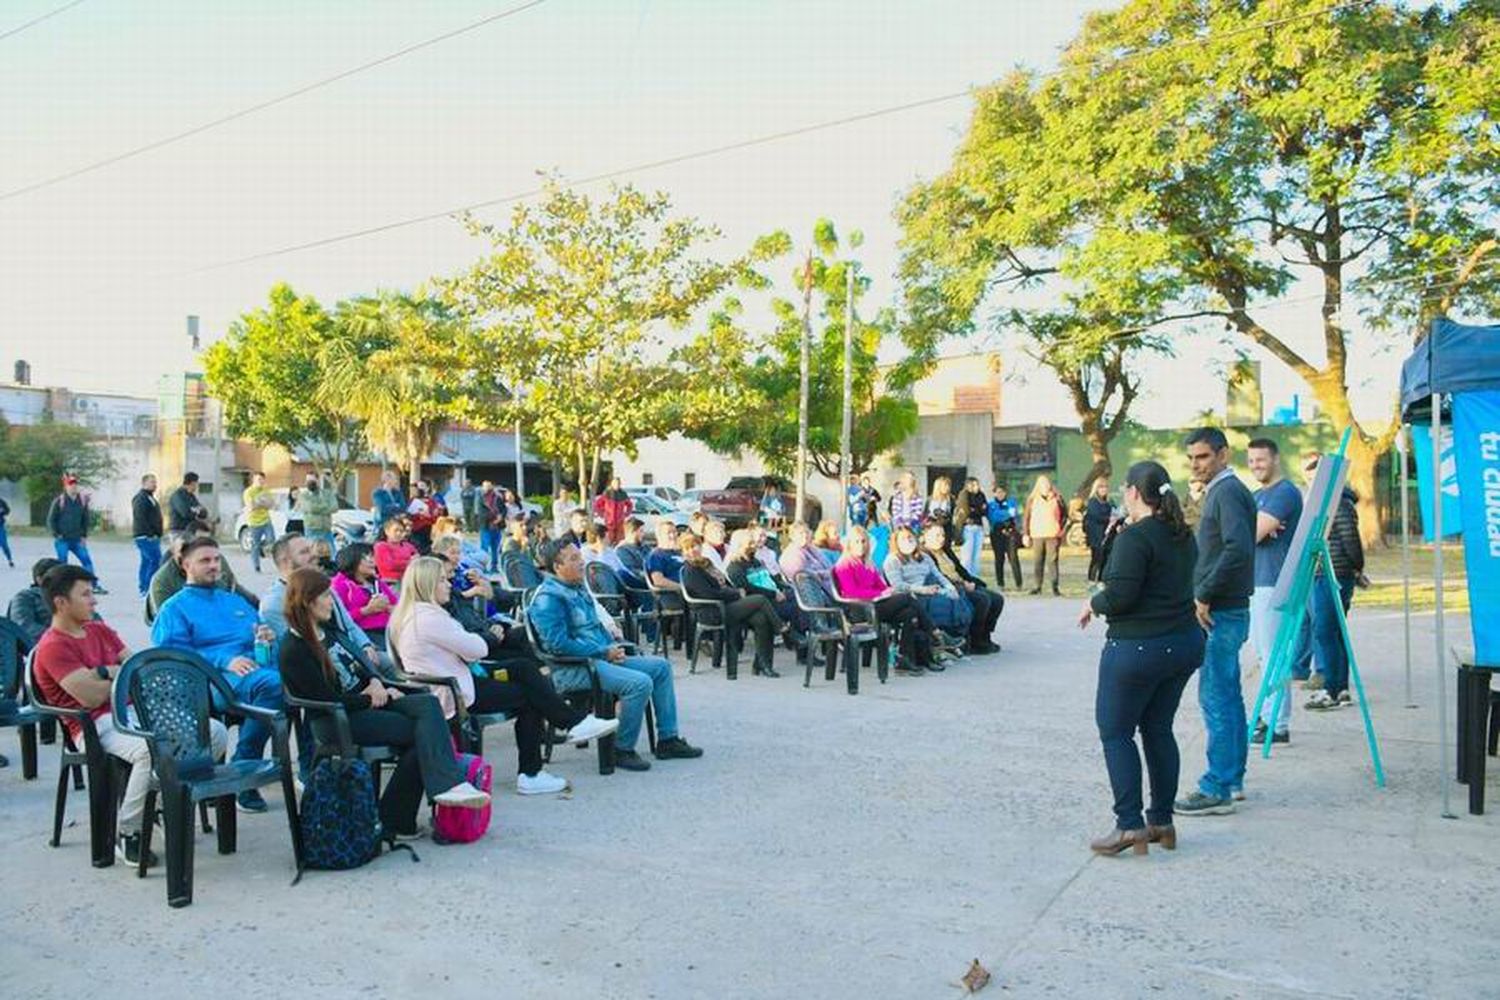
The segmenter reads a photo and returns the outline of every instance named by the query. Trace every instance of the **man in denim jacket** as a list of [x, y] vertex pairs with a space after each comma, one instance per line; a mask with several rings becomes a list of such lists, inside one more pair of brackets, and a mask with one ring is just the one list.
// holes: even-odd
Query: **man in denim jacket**
[[[692, 746], [678, 734], [677, 709], [671, 664], [662, 657], [628, 655], [601, 618], [597, 604], [584, 586], [584, 562], [578, 546], [553, 545], [543, 554], [553, 575], [547, 577], [536, 592], [528, 611], [545, 650], [561, 656], [585, 657], [592, 660], [604, 691], [619, 696], [621, 704], [616, 756], [616, 767], [636, 771], [649, 770], [650, 764], [635, 750], [648, 698], [655, 707], [658, 736], [655, 755], [658, 759], [684, 759], [701, 757], [702, 749]], [[560, 692], [584, 689], [592, 684], [588, 672], [579, 666], [555, 669], [551, 678]]]

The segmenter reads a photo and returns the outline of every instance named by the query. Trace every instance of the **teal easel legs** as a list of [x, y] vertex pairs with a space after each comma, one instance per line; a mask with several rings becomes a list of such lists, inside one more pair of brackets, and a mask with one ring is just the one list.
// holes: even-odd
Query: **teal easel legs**
[[1353, 647], [1349, 630], [1330, 555], [1325, 544], [1319, 548], [1324, 583], [1333, 590], [1333, 604], [1346, 654], [1351, 682], [1355, 690], [1369, 748], [1377, 787], [1385, 787], [1385, 777], [1377, 741]]

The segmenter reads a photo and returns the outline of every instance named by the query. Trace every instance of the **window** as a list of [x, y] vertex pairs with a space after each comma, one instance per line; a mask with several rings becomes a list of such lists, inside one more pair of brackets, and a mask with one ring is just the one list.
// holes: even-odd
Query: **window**
[[696, 487], [696, 474], [692, 472], [686, 472], [683, 477], [684, 489], [692, 489]]
[[653, 473], [642, 473], [642, 484], [648, 486], [653, 485], [654, 481]]

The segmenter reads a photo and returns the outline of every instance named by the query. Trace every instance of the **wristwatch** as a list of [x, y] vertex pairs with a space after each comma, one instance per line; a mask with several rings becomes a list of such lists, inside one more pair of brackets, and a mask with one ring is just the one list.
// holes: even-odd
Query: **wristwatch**
[[112, 680], [109, 667], [101, 665], [95, 668], [95, 671], [100, 678], [106, 680]]

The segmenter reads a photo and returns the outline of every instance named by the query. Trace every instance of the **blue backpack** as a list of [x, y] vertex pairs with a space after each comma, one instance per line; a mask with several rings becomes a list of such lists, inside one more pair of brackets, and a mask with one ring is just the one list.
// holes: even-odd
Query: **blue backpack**
[[378, 811], [370, 767], [365, 761], [323, 758], [315, 767], [300, 803], [300, 826], [303, 843], [303, 869], [345, 870], [363, 866], [378, 854], [384, 834]]

